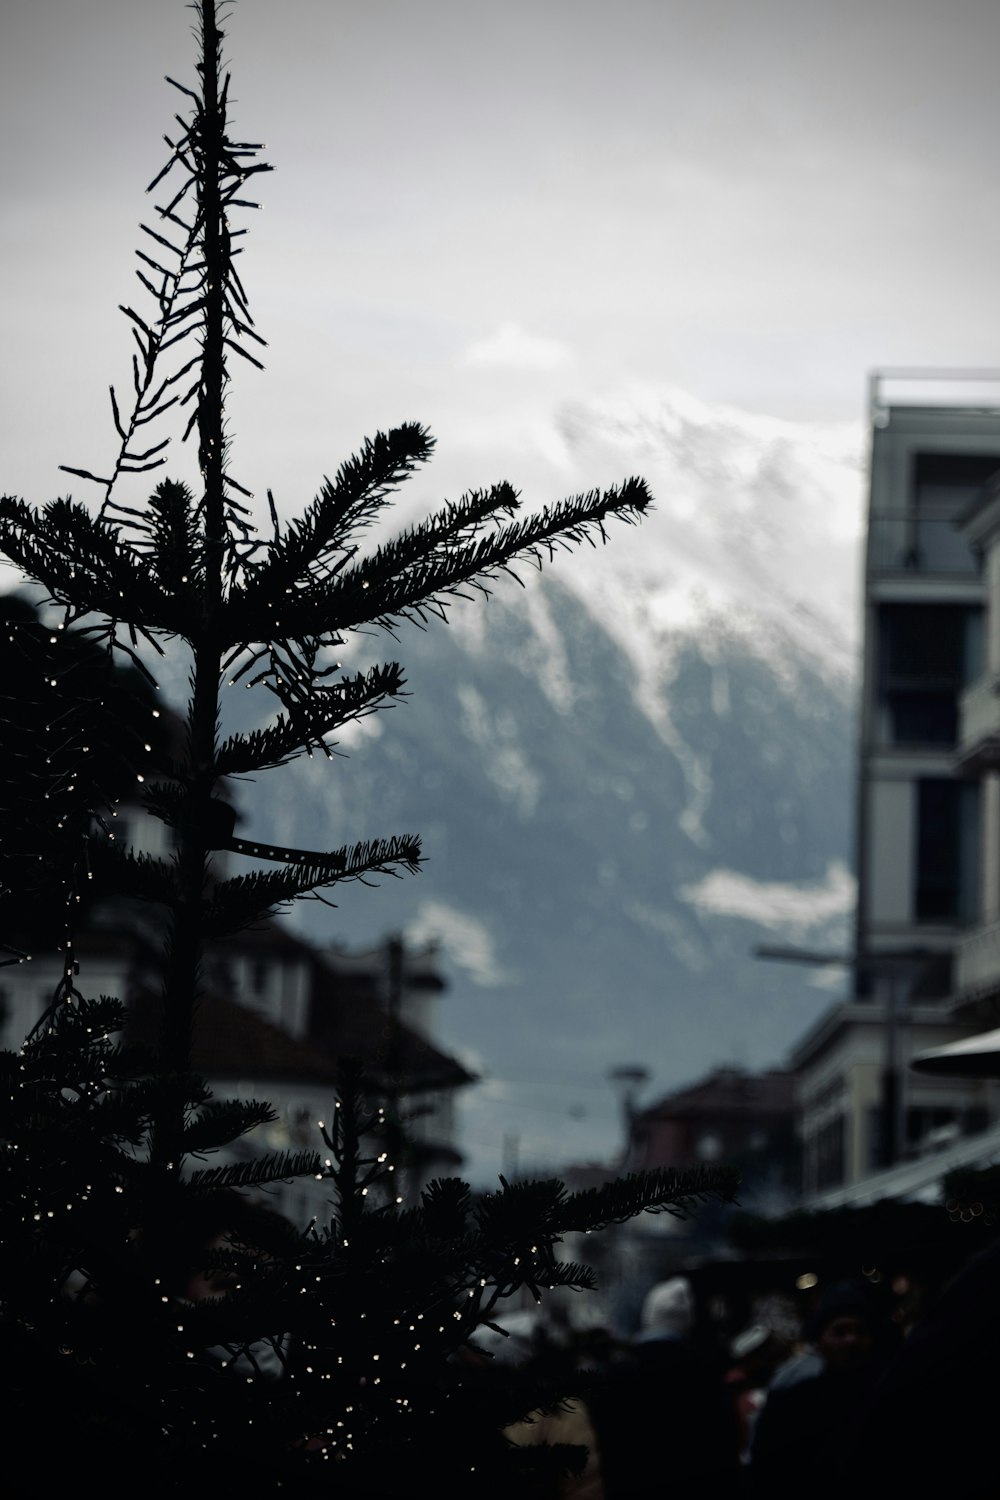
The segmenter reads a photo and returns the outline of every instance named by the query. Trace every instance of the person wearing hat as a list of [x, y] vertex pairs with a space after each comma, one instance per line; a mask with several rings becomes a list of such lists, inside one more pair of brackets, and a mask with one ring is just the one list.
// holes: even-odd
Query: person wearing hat
[[843, 1459], [852, 1449], [873, 1388], [883, 1367], [884, 1321], [870, 1288], [864, 1282], [844, 1281], [827, 1289], [804, 1329], [815, 1356], [798, 1379], [782, 1381], [779, 1370], [754, 1430], [750, 1468], [754, 1493], [776, 1500], [805, 1492], [813, 1496], [841, 1494]]
[[737, 1493], [740, 1479], [738, 1424], [721, 1377], [704, 1363], [693, 1342], [697, 1308], [689, 1279], [677, 1275], [653, 1286], [643, 1302], [639, 1330], [632, 1340], [628, 1357], [612, 1368], [606, 1380], [594, 1388], [590, 1404], [601, 1459], [606, 1500], [636, 1500], [668, 1489], [679, 1494], [690, 1488], [719, 1498]]

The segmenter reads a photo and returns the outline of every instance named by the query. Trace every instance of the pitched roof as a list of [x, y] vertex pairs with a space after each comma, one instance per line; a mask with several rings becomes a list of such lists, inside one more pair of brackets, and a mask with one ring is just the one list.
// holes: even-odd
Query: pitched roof
[[461, 1086], [475, 1081], [475, 1077], [457, 1061], [404, 1023], [389, 1016], [382, 1002], [378, 977], [371, 969], [355, 974], [346, 986], [342, 975], [321, 961], [314, 974], [310, 1030], [316, 1044], [336, 1056], [357, 1056], [365, 1062], [373, 1078], [385, 1082], [395, 1079], [409, 1092]]
[[[322, 1049], [300, 1042], [245, 1007], [221, 995], [211, 993], [201, 998], [196, 1015], [192, 1059], [193, 1070], [209, 1078], [272, 1081], [333, 1085], [338, 1061]], [[144, 990], [132, 998], [126, 1029], [126, 1039], [148, 1045], [156, 1042], [159, 1020], [159, 998]]]
[[712, 1114], [769, 1115], [791, 1113], [794, 1108], [794, 1078], [790, 1072], [775, 1069], [759, 1073], [750, 1073], [738, 1068], [723, 1067], [715, 1070], [694, 1084], [664, 1097], [656, 1103], [638, 1112], [636, 1120], [652, 1122], [657, 1119], [675, 1119]]

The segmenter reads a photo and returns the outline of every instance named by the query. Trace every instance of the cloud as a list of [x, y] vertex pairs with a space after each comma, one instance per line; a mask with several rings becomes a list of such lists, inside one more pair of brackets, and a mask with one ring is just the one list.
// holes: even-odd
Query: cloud
[[406, 936], [410, 942], [418, 944], [433, 940], [438, 941], [450, 960], [469, 975], [473, 982], [483, 987], [492, 988], [504, 983], [506, 976], [497, 958], [493, 936], [483, 922], [440, 901], [430, 901], [423, 903], [414, 920], [407, 925]]
[[557, 340], [531, 333], [515, 323], [507, 321], [500, 324], [488, 335], [470, 345], [459, 358], [459, 366], [465, 368], [501, 368], [544, 371], [563, 367], [572, 361], [572, 353], [568, 346]]
[[718, 915], [739, 917], [771, 930], [802, 936], [810, 930], [842, 919], [853, 907], [855, 899], [855, 880], [842, 861], [832, 861], [824, 880], [810, 885], [796, 883], [764, 882], [731, 870], [715, 870], [698, 882], [683, 888], [680, 893], [683, 899], [700, 910]]

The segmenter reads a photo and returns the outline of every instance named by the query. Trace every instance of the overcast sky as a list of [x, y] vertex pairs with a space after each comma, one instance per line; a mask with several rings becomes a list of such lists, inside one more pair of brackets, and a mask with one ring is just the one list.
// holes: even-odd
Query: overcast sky
[[[547, 427], [564, 402], [663, 384], [779, 416], [843, 419], [862, 415], [865, 371], [874, 364], [999, 364], [995, 287], [1000, 254], [1000, 198], [996, 190], [1000, 5], [985, 0], [504, 0], [238, 0], [227, 29], [239, 134], [266, 141], [273, 166], [243, 268], [260, 329], [270, 341], [267, 376], [242, 371], [233, 406], [238, 478], [297, 507], [367, 430], [413, 417], [438, 432], [448, 481], [486, 482], [494, 455], [519, 452], [545, 449]], [[162, 75], [191, 79], [191, 14], [180, 0], [4, 0], [0, 70], [3, 274], [1, 289], [3, 488], [40, 501], [65, 488], [58, 461], [101, 467], [113, 449], [105, 387], [128, 378], [129, 338], [115, 304], [140, 294], [130, 272], [138, 219], [152, 210], [142, 191], [165, 155], [160, 137], [181, 101]]]

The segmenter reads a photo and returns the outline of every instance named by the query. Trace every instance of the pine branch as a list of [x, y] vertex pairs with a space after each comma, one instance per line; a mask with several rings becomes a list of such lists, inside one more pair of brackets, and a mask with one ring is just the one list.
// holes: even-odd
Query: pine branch
[[[219, 89], [222, 32], [216, 15], [199, 6], [202, 53], [201, 86], [197, 92], [168, 79], [192, 102], [192, 113], [176, 142], [166, 138], [172, 154], [146, 190], [151, 191], [179, 167], [185, 176], [158, 210], [161, 220], [183, 232], [180, 245], [143, 223], [142, 231], [167, 253], [168, 264], [139, 250], [136, 256], [161, 278], [157, 287], [140, 268], [136, 273], [156, 311], [146, 318], [124, 303], [120, 308], [132, 325], [138, 355], [133, 356], [134, 405], [126, 419], [112, 388], [112, 415], [120, 446], [110, 476], [104, 479], [78, 467], [69, 471], [99, 483], [105, 490], [100, 516], [116, 513], [143, 543], [152, 531], [147, 519], [116, 500], [118, 478], [160, 466], [168, 438], [138, 452], [134, 446], [137, 429], [161, 416], [179, 402], [196, 401], [184, 438], [198, 425], [202, 460], [214, 465], [222, 449], [215, 456], [201, 417], [228, 380], [225, 356], [228, 349], [259, 365], [243, 346], [243, 338], [266, 342], [254, 330], [242, 285], [233, 265], [232, 241], [241, 231], [230, 228], [229, 210], [259, 205], [236, 195], [247, 177], [270, 169], [269, 164], [255, 160], [258, 146], [234, 143], [227, 133], [227, 82]], [[162, 373], [165, 354], [186, 340], [199, 343], [200, 353], [167, 376]], [[163, 399], [165, 391], [197, 363], [199, 369], [188, 395]], [[238, 532], [243, 526], [238, 506], [224, 505], [226, 519]], [[208, 323], [218, 323], [217, 334], [206, 345], [203, 335]], [[192, 210], [189, 221], [176, 211], [183, 206]]]
[[546, 1289], [562, 1287], [574, 1290], [596, 1290], [598, 1285], [597, 1277], [592, 1267], [578, 1262], [553, 1260], [547, 1266], [542, 1276], [538, 1277], [538, 1283]]
[[92, 859], [94, 871], [112, 888], [143, 900], [170, 906], [177, 898], [176, 876], [173, 866], [152, 856], [127, 851], [114, 843], [99, 841], [94, 844]]
[[688, 1218], [698, 1205], [712, 1198], [726, 1203], [733, 1201], [740, 1182], [739, 1174], [734, 1168], [723, 1166], [679, 1170], [667, 1169], [631, 1174], [607, 1183], [602, 1187], [569, 1194], [560, 1205], [557, 1220], [560, 1232], [602, 1227], [627, 1220], [644, 1212], [668, 1212], [679, 1218]]
[[170, 596], [193, 597], [200, 592], [204, 584], [204, 542], [200, 529], [197, 510], [192, 494], [186, 486], [168, 480], [158, 486], [150, 500], [149, 513], [149, 565], [164, 591]]
[[218, 1149], [227, 1145], [261, 1125], [273, 1122], [279, 1118], [270, 1104], [249, 1100], [235, 1100], [221, 1101], [212, 1099], [205, 1102], [196, 1116], [187, 1121], [183, 1131], [182, 1140], [184, 1152], [197, 1154]]
[[472, 1206], [472, 1195], [469, 1185], [460, 1178], [433, 1179], [421, 1193], [420, 1207], [423, 1229], [428, 1235], [448, 1241], [460, 1240], [465, 1234]]
[[142, 804], [147, 811], [171, 827], [179, 828], [183, 822], [187, 801], [185, 790], [176, 782], [151, 781], [144, 785], [142, 793]]
[[[261, 871], [227, 880], [216, 887], [204, 910], [204, 930], [208, 936], [219, 936], [246, 926], [296, 897], [345, 880], [362, 880], [370, 876], [396, 876], [402, 872], [417, 873], [421, 860], [419, 843], [409, 835], [385, 840], [367, 841], [326, 854], [303, 853], [303, 863], [290, 865], [274, 872]], [[265, 855], [268, 846], [260, 846], [259, 852]], [[290, 857], [294, 851], [283, 851]]]
[[279, 714], [270, 726], [241, 735], [232, 736], [223, 743], [217, 755], [216, 766], [219, 776], [243, 773], [284, 764], [309, 747], [325, 749], [327, 735], [346, 724], [359, 720], [390, 699], [402, 695], [405, 680], [397, 663], [391, 663], [341, 680], [338, 684], [324, 688], [314, 685], [304, 704], [292, 706], [287, 714]]
[[[314, 590], [304, 590], [287, 598], [282, 613], [283, 634], [296, 638], [331, 636], [374, 622], [389, 629], [400, 620], [422, 621], [432, 614], [444, 618], [447, 599], [470, 589], [488, 592], [486, 584], [521, 558], [539, 565], [558, 550], [592, 540], [594, 532], [604, 540], [604, 523], [610, 515], [631, 523], [640, 517], [652, 501], [643, 480], [632, 479], [617, 487], [572, 498], [469, 543], [452, 547], [440, 536], [433, 517], [427, 524], [433, 536], [433, 546], [425, 546], [424, 529], [419, 526], [398, 543], [387, 545]], [[262, 639], [261, 618], [249, 616], [242, 599], [234, 598], [225, 622], [228, 642]]]
[[[87, 1099], [88, 1128], [108, 1140], [124, 1140], [137, 1146], [146, 1140], [150, 1126], [166, 1103], [182, 1103], [186, 1106], [204, 1105], [208, 1097], [207, 1085], [189, 1075], [175, 1075], [158, 1072], [152, 1076], [112, 1088], [104, 1088], [98, 1096]], [[128, 1157], [124, 1164], [131, 1167], [134, 1159]]]
[[[429, 460], [435, 444], [427, 429], [415, 423], [408, 423], [365, 441], [361, 452], [341, 465], [333, 481], [327, 480], [300, 520], [290, 522], [282, 536], [276, 536], [267, 561], [259, 566], [244, 585], [250, 609], [261, 597], [278, 604], [288, 587], [305, 586], [316, 576], [315, 567], [332, 549], [347, 549], [355, 532], [373, 523], [396, 487], [421, 464]], [[249, 638], [264, 638], [264, 633], [252, 634]]]
[[24, 503], [11, 497], [0, 498], [0, 551], [41, 584], [76, 617], [94, 613], [125, 622], [147, 639], [154, 630], [189, 636], [192, 622], [180, 599], [166, 594], [138, 563], [134, 550], [120, 542], [119, 533], [107, 524], [94, 520], [82, 506], [66, 499], [51, 502], [38, 513]]
[[[513, 517], [519, 509], [519, 495], [508, 482], [502, 482], [486, 490], [471, 491], [456, 504], [450, 504], [379, 548], [371, 560], [382, 575], [397, 576], [407, 570], [412, 571], [426, 559], [439, 555], [452, 555], [471, 544], [484, 530], [486, 521], [493, 521], [495, 529], [499, 530], [498, 516]], [[358, 567], [363, 571], [368, 560]]]
[[318, 1177], [322, 1172], [322, 1162], [318, 1153], [305, 1151], [274, 1153], [246, 1161], [208, 1169], [199, 1169], [190, 1174], [190, 1184], [197, 1190], [241, 1189], [264, 1186], [269, 1183], [309, 1176]]
[[39, 1049], [51, 1044], [57, 1036], [72, 1048], [78, 1046], [93, 1047], [124, 1028], [126, 1017], [126, 1009], [122, 1001], [115, 997], [103, 995], [97, 998], [82, 998], [73, 1005], [61, 1009], [55, 1022], [33, 1045]]

